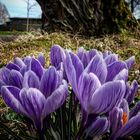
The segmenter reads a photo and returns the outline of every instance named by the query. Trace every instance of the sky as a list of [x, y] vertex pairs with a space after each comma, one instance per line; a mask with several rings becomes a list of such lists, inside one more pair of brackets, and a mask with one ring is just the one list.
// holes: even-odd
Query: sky
[[[11, 17], [27, 17], [27, 2], [26, 2], [27, 0], [0, 0], [0, 2], [1, 2], [6, 5], [6, 6]], [[30, 16], [28, 17], [30, 17], [39, 18], [37, 17], [41, 18], [41, 10], [39, 5], [37, 3], [36, 6], [32, 7], [30, 11]], [[134, 15], [136, 18], [140, 18], [140, 6], [137, 6], [134, 12]], [[31, 5], [36, 2], [35, 1], [35, 0], [29, 0], [30, 1], [30, 5]]]
[[[27, 2], [26, 2], [27, 0], [0, 0], [0, 2], [2, 2], [7, 8], [10, 15], [10, 17], [27, 17]], [[41, 18], [41, 11], [40, 7], [36, 2], [36, 5], [32, 7], [29, 13], [29, 17], [37, 18]], [[32, 5], [37, 1], [33, 0], [29, 0], [30, 1], [30, 5]]]

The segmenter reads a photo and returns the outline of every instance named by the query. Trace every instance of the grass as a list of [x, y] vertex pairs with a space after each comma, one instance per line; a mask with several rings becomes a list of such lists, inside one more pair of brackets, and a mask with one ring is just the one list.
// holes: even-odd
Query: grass
[[3, 35], [16, 35], [27, 34], [27, 32], [19, 31], [0, 31], [0, 36]]
[[[44, 53], [47, 61], [47, 65], [48, 67], [50, 63], [49, 56], [50, 50], [52, 45], [57, 44], [58, 44], [64, 48], [71, 49], [75, 51], [80, 47], [82, 46], [88, 49], [94, 48], [100, 50], [100, 51], [109, 50], [113, 52], [118, 53], [122, 60], [124, 60], [128, 58], [133, 55], [135, 55], [136, 59], [136, 63], [133, 69], [131, 69], [129, 78], [132, 82], [133, 79], [137, 79], [140, 85], [140, 71], [139, 73], [140, 67], [140, 36], [133, 34], [127, 34], [125, 33], [117, 35], [109, 35], [98, 38], [90, 37], [92, 38], [86, 38], [81, 36], [68, 34], [66, 33], [54, 33], [42, 35], [38, 32], [31, 32], [29, 33], [23, 33], [19, 34], [15, 40], [11, 42], [0, 42], [0, 67], [7, 64], [8, 62], [12, 60], [16, 57], [23, 57], [29, 55], [33, 55], [37, 56], [40, 52]], [[17, 116], [7, 107], [6, 108], [0, 96], [0, 117], [3, 121], [10, 122], [14, 120]], [[6, 33], [2, 32], [4, 33], [0, 33], [1, 36], [1, 34], [5, 35], [10, 34], [12, 35], [11, 31]], [[1, 134], [2, 130], [0, 130]]]
[[16, 57], [23, 57], [27, 55], [34, 55], [36, 56], [41, 52], [45, 54], [47, 62], [47, 67], [50, 63], [49, 58], [50, 49], [52, 45], [57, 44], [58, 44], [64, 48], [71, 49], [75, 51], [80, 47], [82, 46], [88, 49], [94, 48], [100, 50], [100, 51], [109, 50], [113, 52], [118, 53], [122, 60], [124, 60], [134, 55], [136, 59], [136, 64], [134, 68], [132, 69], [130, 73], [133, 72], [130, 79], [133, 80], [134, 78], [138, 80], [139, 84], [140, 82], [140, 75], [139, 77], [140, 63], [140, 35], [136, 34], [132, 34], [125, 32], [121, 34], [113, 35], [108, 35], [98, 38], [90, 37], [92, 38], [87, 38], [82, 36], [74, 35], [66, 33], [60, 33], [56, 32], [49, 34], [45, 33], [47, 34], [42, 35], [41, 33], [37, 32], [30, 32], [28, 33], [19, 35], [14, 41], [10, 42], [4, 42], [0, 43], [0, 66], [4, 65], [15, 58]]

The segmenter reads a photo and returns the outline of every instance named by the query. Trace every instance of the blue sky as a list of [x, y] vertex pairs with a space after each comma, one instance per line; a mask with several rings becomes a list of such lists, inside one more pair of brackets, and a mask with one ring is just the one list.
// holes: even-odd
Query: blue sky
[[[28, 0], [1, 0], [0, 1], [1, 2], [6, 6], [11, 17], [27, 17], [27, 5], [26, 1]], [[41, 17], [41, 10], [39, 5], [37, 3], [36, 6], [32, 7], [30, 11], [30, 17]], [[29, 0], [30, 1], [30, 5], [31, 5], [37, 1], [33, 0]]]

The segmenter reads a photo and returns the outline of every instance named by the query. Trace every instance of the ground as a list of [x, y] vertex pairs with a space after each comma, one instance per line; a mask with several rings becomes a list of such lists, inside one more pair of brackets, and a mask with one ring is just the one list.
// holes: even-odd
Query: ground
[[[1, 67], [5, 65], [16, 57], [23, 57], [27, 55], [33, 55], [37, 56], [40, 52], [44, 53], [47, 62], [46, 67], [50, 65], [49, 57], [50, 49], [53, 44], [59, 44], [61, 47], [74, 50], [75, 52], [79, 47], [83, 46], [87, 49], [94, 48], [100, 50], [100, 51], [109, 50], [113, 52], [118, 53], [122, 60], [124, 60], [134, 55], [136, 59], [136, 63], [133, 69], [131, 69], [129, 78], [132, 82], [133, 79], [137, 79], [139, 84], [140, 84], [140, 35], [137, 33], [129, 33], [125, 32], [120, 34], [110, 35], [106, 35], [102, 37], [96, 38], [95, 37], [87, 38], [82, 36], [74, 35], [66, 33], [55, 33], [47, 34], [47, 33], [43, 35], [41, 33], [37, 32], [32, 32], [28, 33], [18, 33], [14, 34], [8, 33], [0, 33], [0, 65]], [[9, 122], [13, 122], [13, 120], [20, 120], [20, 118], [16, 119], [15, 118], [15, 114], [8, 109], [0, 98], [0, 120], [5, 122], [6, 126]], [[12, 123], [10, 125], [10, 127], [14, 129], [12, 125], [14, 124]], [[0, 137], [2, 136], [1, 132], [2, 132], [0, 128]], [[22, 125], [24, 124], [19, 124]]]

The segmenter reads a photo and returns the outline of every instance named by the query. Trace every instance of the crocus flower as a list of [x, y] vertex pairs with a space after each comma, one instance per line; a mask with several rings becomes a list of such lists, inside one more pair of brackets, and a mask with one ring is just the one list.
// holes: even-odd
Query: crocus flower
[[[76, 63], [80, 64], [83, 70], [87, 68], [85, 67], [88, 67], [89, 63], [91, 63], [90, 65], [91, 69], [96, 69], [98, 72], [98, 67], [100, 67], [100, 74], [103, 75], [99, 77], [105, 78], [100, 82], [103, 83], [108, 81], [117, 80], [123, 80], [127, 81], [128, 77], [128, 71], [133, 65], [135, 61], [135, 56], [131, 57], [125, 61], [121, 61], [118, 59], [118, 55], [113, 53], [109, 52], [102, 53], [94, 49], [87, 51], [83, 48], [79, 48], [77, 54], [75, 54], [71, 52], [66, 51], [59, 46], [58, 45], [54, 45], [51, 50], [50, 57], [52, 65], [53, 65], [57, 68], [59, 67], [60, 63], [64, 62], [67, 56], [67, 54], [68, 52], [70, 56], [73, 64]], [[78, 66], [75, 66], [75, 70], [76, 68]], [[105, 69], [101, 71], [101, 69]], [[94, 58], [94, 62], [93, 60]], [[75, 61], [77, 62], [74, 62]], [[105, 66], [102, 66], [103, 65]], [[65, 69], [64, 70], [65, 72]]]
[[[85, 119], [84, 123], [84, 127], [82, 126], [85, 130], [86, 131], [88, 127], [90, 130], [94, 135], [94, 132], [97, 128], [94, 128], [92, 126], [86, 126], [88, 122], [88, 117], [90, 114], [94, 114], [95, 116], [94, 120], [96, 117], [101, 115], [106, 114], [112, 110], [115, 107], [119, 106], [121, 101], [122, 101], [126, 92], [126, 84], [124, 80], [126, 75], [124, 71], [121, 75], [119, 72], [116, 76], [114, 73], [115, 78], [111, 81], [106, 81], [107, 76], [108, 72], [107, 70], [107, 66], [102, 56], [97, 54], [95, 55], [89, 63], [85, 69], [82, 63], [77, 55], [70, 52], [66, 52], [66, 58], [64, 61], [64, 66], [67, 77], [69, 82], [72, 87], [74, 92], [80, 103], [82, 110], [85, 112], [87, 120]], [[102, 134], [106, 132], [107, 131], [100, 131], [100, 134]], [[94, 127], [94, 121], [90, 122], [92, 123]], [[100, 127], [98, 128], [98, 129], [102, 128]], [[110, 129], [108, 128], [109, 129], [104, 129], [106, 130]]]
[[120, 105], [120, 107], [115, 107], [110, 113], [110, 117], [111, 131], [111, 135], [110, 139], [113, 140], [115, 140], [119, 138], [126, 138], [133, 135], [138, 134], [140, 133], [140, 115], [138, 112], [136, 115], [136, 108], [135, 111], [135, 115], [133, 114], [134, 115], [130, 117], [129, 109], [127, 101], [124, 98], [122, 102]]
[[86, 128], [85, 132], [87, 137], [88, 136], [95, 138], [93, 137], [97, 136], [95, 137], [100, 136], [104, 134], [108, 131], [110, 127], [110, 123], [108, 119], [105, 117], [97, 117], [93, 123], [87, 128]]
[[24, 115], [28, 117], [33, 121], [36, 128], [40, 131], [42, 130], [43, 126], [43, 121], [46, 116], [53, 112], [61, 106], [64, 102], [66, 98], [68, 90], [67, 83], [65, 80], [63, 80], [60, 74], [56, 69], [55, 67], [51, 67], [50, 66], [48, 70], [43, 69], [42, 66], [39, 61], [34, 58], [32, 58], [30, 62], [29, 69], [22, 75], [19, 71], [15, 70], [8, 70], [7, 72], [11, 71], [10, 72], [10, 82], [7, 86], [7, 79], [5, 79], [5, 83], [2, 87], [1, 90], [2, 96], [6, 104], [12, 109], [16, 112]]
[[44, 71], [45, 59], [43, 55], [44, 54], [39, 54], [38, 59], [37, 59], [34, 57], [28, 56], [22, 59], [18, 57], [14, 59], [13, 63], [12, 61], [7, 64], [6, 67], [1, 68], [0, 71], [0, 90], [3, 84], [4, 85], [9, 85], [18, 86], [16, 87], [21, 88], [22, 84], [21, 86], [21, 82], [23, 79], [24, 73], [29, 70], [31, 70], [35, 72], [40, 79]]

